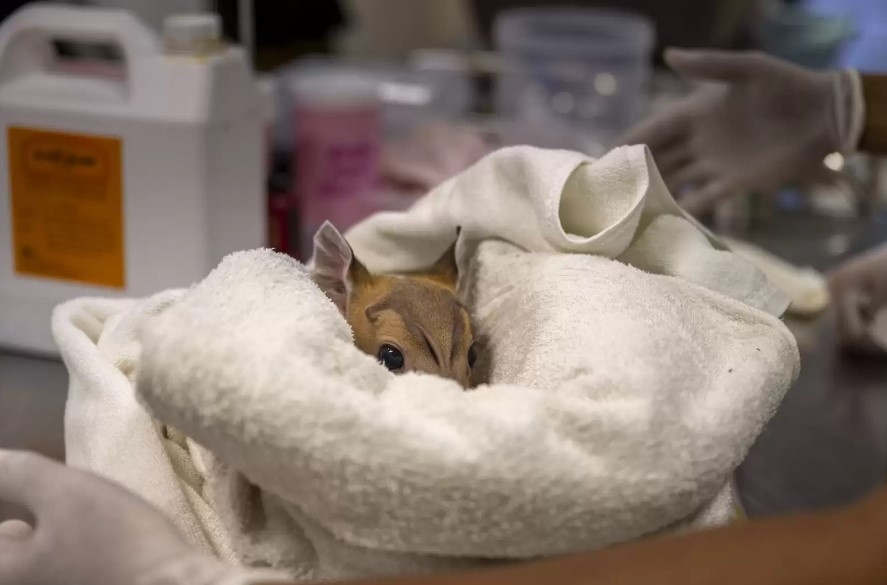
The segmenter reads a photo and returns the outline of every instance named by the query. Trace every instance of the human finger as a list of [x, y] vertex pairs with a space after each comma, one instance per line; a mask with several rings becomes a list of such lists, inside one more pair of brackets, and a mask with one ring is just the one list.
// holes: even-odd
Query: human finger
[[23, 575], [31, 560], [33, 550], [31, 537], [32, 531], [31, 527], [21, 521], [8, 521], [0, 524], [0, 585], [20, 585], [24, 582]]
[[615, 142], [615, 146], [623, 145], [646, 144], [655, 154], [659, 149], [663, 149], [670, 144], [683, 139], [686, 135], [688, 125], [684, 108], [679, 103], [668, 106], [656, 113], [644, 119], [621, 135]]
[[17, 520], [8, 520], [0, 524], [0, 547], [4, 541], [20, 541], [29, 538], [33, 535], [33, 529], [30, 525], [23, 521]]
[[839, 295], [837, 300], [838, 322], [839, 331], [844, 343], [858, 343], [866, 339], [867, 325], [863, 317], [863, 308], [865, 304], [865, 295], [860, 291], [854, 288], [850, 288]]
[[690, 193], [680, 201], [681, 206], [687, 211], [692, 214], [698, 214], [706, 211], [710, 209], [718, 203], [736, 196], [741, 193], [741, 189], [738, 183], [734, 179], [728, 178], [720, 178], [707, 183], [699, 189]]
[[0, 450], [0, 500], [26, 509], [32, 514], [37, 516], [42, 503], [47, 497], [47, 491], [60, 480], [58, 470], [65, 468], [61, 465], [34, 453], [19, 451]]
[[704, 163], [699, 161], [693, 161], [671, 172], [666, 178], [666, 183], [676, 189], [685, 185], [698, 184], [703, 183], [711, 179], [711, 173], [708, 166]]
[[716, 50], [691, 50], [675, 48], [667, 48], [664, 54], [664, 60], [674, 71], [683, 77], [691, 79], [724, 82], [735, 82], [746, 78], [760, 59], [760, 55], [753, 52], [743, 52]]
[[664, 177], [672, 176], [678, 170], [686, 166], [692, 162], [692, 152], [688, 144], [684, 141], [676, 141], [669, 146], [658, 151], [652, 151], [655, 163], [657, 168]]

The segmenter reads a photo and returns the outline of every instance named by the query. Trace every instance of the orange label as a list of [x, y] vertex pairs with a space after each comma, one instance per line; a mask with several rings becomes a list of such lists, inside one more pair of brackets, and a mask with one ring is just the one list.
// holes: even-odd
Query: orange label
[[117, 288], [125, 288], [122, 174], [122, 145], [120, 139], [101, 136], [62, 133], [10, 126], [8, 136], [13, 252], [16, 272], [20, 274], [60, 279]]

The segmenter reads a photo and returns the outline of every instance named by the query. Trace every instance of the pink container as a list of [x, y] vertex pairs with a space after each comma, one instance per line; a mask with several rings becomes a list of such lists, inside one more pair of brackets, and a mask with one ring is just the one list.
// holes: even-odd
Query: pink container
[[327, 219], [344, 231], [377, 209], [373, 204], [374, 193], [379, 187], [382, 138], [382, 116], [374, 79], [357, 72], [333, 67], [323, 67], [300, 72], [290, 85], [294, 101], [293, 119], [295, 142], [293, 167], [295, 171], [295, 192], [301, 212], [301, 255], [304, 260], [311, 254], [313, 233]]

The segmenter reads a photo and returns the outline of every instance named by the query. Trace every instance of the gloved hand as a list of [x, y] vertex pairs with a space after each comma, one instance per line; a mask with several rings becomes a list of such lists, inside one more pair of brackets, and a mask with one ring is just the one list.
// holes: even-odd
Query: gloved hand
[[0, 500], [24, 507], [34, 516], [34, 527], [19, 521], [10, 521], [0, 524], [0, 585], [116, 585], [127, 584], [150, 585], [210, 585], [260, 583], [283, 582], [283, 577], [255, 574], [227, 567], [220, 562], [189, 547], [175, 527], [159, 511], [126, 490], [89, 473], [69, 468], [33, 454], [0, 450]]
[[696, 51], [670, 49], [665, 52], [665, 60], [673, 70], [688, 80], [709, 82], [641, 123], [621, 138], [619, 144], [647, 143], [668, 186], [675, 191], [682, 187], [692, 188], [681, 204], [690, 212], [704, 211], [720, 200], [749, 190], [770, 191], [794, 182], [805, 182], [828, 174], [822, 162], [825, 156], [836, 151], [844, 153], [855, 150], [862, 132], [864, 109], [859, 77], [854, 71], [815, 72], [754, 52]]
[[887, 351], [887, 243], [846, 262], [839, 266], [829, 274], [829, 286], [833, 305], [836, 309], [840, 339], [843, 345], [858, 349]]

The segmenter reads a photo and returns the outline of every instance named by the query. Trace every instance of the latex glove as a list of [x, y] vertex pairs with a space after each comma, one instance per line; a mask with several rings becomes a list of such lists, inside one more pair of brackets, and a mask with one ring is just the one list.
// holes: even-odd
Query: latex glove
[[283, 582], [282, 576], [247, 572], [227, 567], [216, 559], [190, 548], [170, 521], [147, 503], [124, 489], [89, 473], [69, 468], [34, 454], [0, 450], [0, 500], [23, 507], [34, 516], [34, 527], [19, 521], [10, 521], [0, 524], [0, 585], [210, 585]]
[[855, 71], [816, 72], [755, 52], [697, 51], [671, 49], [665, 52], [665, 60], [673, 70], [688, 80], [708, 82], [638, 125], [621, 138], [620, 144], [647, 143], [668, 186], [677, 192], [681, 187], [688, 187], [687, 197], [680, 202], [690, 212], [704, 211], [720, 200], [751, 190], [768, 191], [796, 182], [805, 182], [827, 173], [823, 163], [824, 156], [836, 151], [846, 153], [856, 148], [862, 132], [864, 109], [859, 76]]
[[853, 348], [867, 350], [878, 349], [887, 352], [887, 243], [846, 262], [837, 267], [829, 276], [829, 287], [837, 313], [838, 329], [842, 344]]

